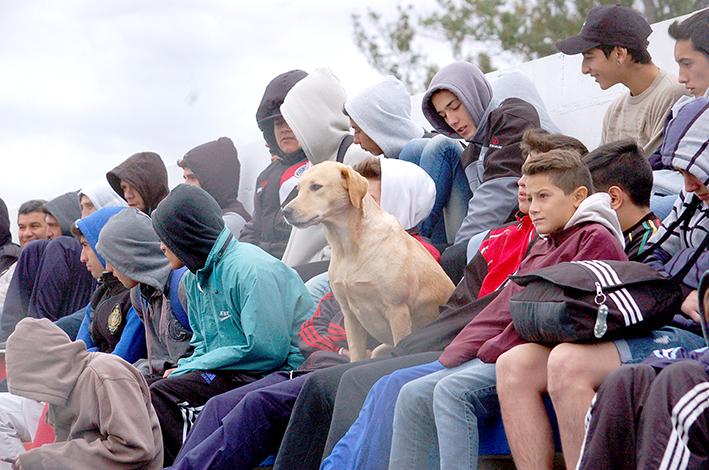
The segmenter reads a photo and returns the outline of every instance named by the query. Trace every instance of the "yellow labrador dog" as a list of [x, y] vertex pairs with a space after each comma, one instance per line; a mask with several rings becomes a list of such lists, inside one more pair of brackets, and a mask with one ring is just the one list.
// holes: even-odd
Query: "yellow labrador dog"
[[365, 359], [367, 332], [384, 344], [373, 351], [373, 356], [381, 355], [404, 337], [434, 320], [439, 314], [438, 307], [446, 302], [456, 287], [423, 245], [407, 233], [395, 217], [383, 211], [368, 193], [368, 181], [349, 167], [337, 162], [327, 161], [314, 166], [302, 176], [298, 184], [298, 196], [283, 209], [286, 220], [295, 227], [302, 228], [322, 223], [332, 252], [329, 268], [329, 278], [333, 293], [342, 308], [351, 362]]

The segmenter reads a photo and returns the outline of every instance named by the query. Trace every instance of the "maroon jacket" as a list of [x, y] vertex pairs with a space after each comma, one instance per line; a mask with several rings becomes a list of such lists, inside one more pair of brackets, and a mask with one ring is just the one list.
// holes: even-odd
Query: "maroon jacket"
[[[514, 329], [509, 309], [509, 301], [512, 295], [523, 288], [510, 281], [495, 299], [484, 309], [464, 328], [444, 351], [439, 360], [447, 368], [455, 367], [476, 357], [487, 363], [494, 363], [500, 355], [515, 346], [525, 342]], [[579, 260], [628, 260], [620, 243], [603, 225], [596, 223], [577, 224], [566, 230], [556, 232], [534, 244], [528, 255], [519, 266], [518, 274], [527, 274], [542, 268], [564, 262]]]

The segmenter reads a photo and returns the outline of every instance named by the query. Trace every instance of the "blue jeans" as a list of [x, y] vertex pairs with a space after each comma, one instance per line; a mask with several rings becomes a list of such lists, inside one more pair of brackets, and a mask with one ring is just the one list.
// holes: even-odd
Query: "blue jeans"
[[454, 368], [443, 369], [408, 383], [400, 391], [395, 410], [392, 445], [389, 468], [410, 470], [434, 468], [449, 469], [477, 469], [479, 443], [478, 430], [478, 418], [500, 415], [495, 387], [496, 381], [495, 364], [482, 363], [478, 358]]
[[668, 196], [655, 196], [651, 197], [650, 202], [650, 209], [660, 220], [664, 220], [671, 212], [674, 205], [678, 197], [677, 195], [670, 195]]
[[[460, 160], [461, 155], [464, 149], [460, 142], [443, 135], [437, 135], [432, 138], [412, 139], [401, 151], [399, 159], [415, 163], [425, 170], [435, 182], [436, 190], [436, 196], [434, 206], [429, 217], [419, 225], [421, 235], [430, 239], [436, 246], [447, 245], [453, 242], [456, 233], [467, 213], [468, 203], [472, 196], [469, 184]], [[444, 222], [443, 214], [446, 207], [448, 220]]]
[[337, 443], [332, 452], [322, 463], [321, 470], [346, 470], [350, 469], [367, 470], [384, 470], [388, 468], [395, 405], [398, 394], [402, 386], [413, 380], [441, 369], [441, 364], [437, 361], [431, 363], [399, 370], [378, 380], [368, 394], [358, 418], [343, 438]]

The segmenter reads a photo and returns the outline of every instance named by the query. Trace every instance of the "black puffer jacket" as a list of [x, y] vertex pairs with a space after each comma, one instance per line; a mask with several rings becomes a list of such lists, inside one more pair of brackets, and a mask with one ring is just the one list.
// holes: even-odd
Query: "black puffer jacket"
[[290, 199], [292, 182], [304, 171], [307, 158], [302, 149], [287, 155], [279, 149], [273, 130], [273, 118], [280, 115], [280, 107], [288, 91], [307, 74], [300, 70], [293, 70], [275, 77], [267, 87], [256, 115], [257, 121], [271, 152], [279, 157], [266, 168], [258, 177], [254, 196], [254, 208], [252, 220], [244, 226], [238, 240], [259, 246], [267, 252], [280, 259], [283, 255], [292, 228], [284, 219], [281, 209]]

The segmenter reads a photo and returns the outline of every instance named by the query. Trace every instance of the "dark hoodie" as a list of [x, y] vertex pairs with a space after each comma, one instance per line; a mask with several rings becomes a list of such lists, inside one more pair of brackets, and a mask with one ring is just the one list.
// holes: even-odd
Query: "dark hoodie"
[[257, 123], [263, 134], [264, 140], [268, 143], [271, 153], [276, 155], [281, 158], [287, 156], [279, 148], [274, 132], [273, 123], [273, 118], [281, 116], [280, 108], [289, 90], [298, 82], [308, 75], [306, 72], [296, 69], [279, 75], [270, 82], [265, 91], [256, 114]]
[[78, 311], [88, 304], [95, 286], [95, 281], [80, 259], [81, 246], [77, 240], [70, 237], [61, 236], [51, 240], [36, 240], [29, 243], [22, 251], [14, 274], [9, 286], [1, 319], [2, 329], [1, 339], [5, 339], [11, 334], [19, 320], [27, 316], [38, 318], [48, 318], [53, 321]]
[[63, 236], [72, 236], [70, 228], [73, 222], [81, 218], [81, 208], [79, 204], [79, 198], [78, 191], [72, 191], [61, 195], [51, 200], [45, 204], [45, 210], [56, 219], [60, 226]]
[[238, 199], [240, 176], [240, 164], [237, 151], [231, 139], [227, 137], [222, 137], [217, 140], [206, 143], [196, 147], [189, 151], [183, 158], [185, 165], [190, 168], [199, 181], [201, 188], [208, 192], [218, 203], [224, 214], [231, 212], [238, 214], [247, 222], [252, 218]]
[[142, 152], [132, 156], [109, 172], [106, 176], [109, 183], [115, 192], [125, 199], [120, 183], [123, 179], [136, 189], [144, 201], [148, 215], [156, 208], [158, 204], [169, 192], [167, 169], [159, 155], [152, 152]]
[[302, 149], [287, 155], [280, 150], [273, 131], [273, 118], [281, 115], [280, 108], [287, 94], [294, 85], [308, 75], [303, 70], [292, 70], [276, 77], [267, 86], [256, 115], [256, 119], [271, 152], [279, 157], [273, 162], [258, 176], [254, 196], [253, 220], [245, 225], [239, 237], [239, 241], [254, 244], [280, 259], [283, 255], [292, 228], [284, 219], [281, 209], [292, 197], [294, 187], [308, 160], [306, 155]]
[[21, 454], [20, 463], [25, 470], [60, 468], [80, 470], [107, 469], [161, 469], [163, 461], [162, 437], [158, 419], [151, 402], [148, 387], [141, 374], [128, 363], [114, 355], [87, 352], [82, 341], [73, 342], [61, 329], [47, 320], [25, 319], [19, 323], [15, 332], [8, 340], [6, 360], [9, 391], [15, 395], [49, 403], [47, 422], [54, 428], [56, 441]]
[[152, 219], [153, 227], [161, 240], [193, 274], [203, 268], [212, 249], [224, 227], [224, 223], [221, 217], [221, 211], [216, 201], [205, 191], [198, 187], [180, 183], [158, 207], [153, 214]]
[[12, 243], [12, 236], [10, 230], [11, 224], [7, 207], [3, 200], [0, 198], [0, 276], [11, 266], [16, 262], [20, 254], [21, 249], [19, 245]]

